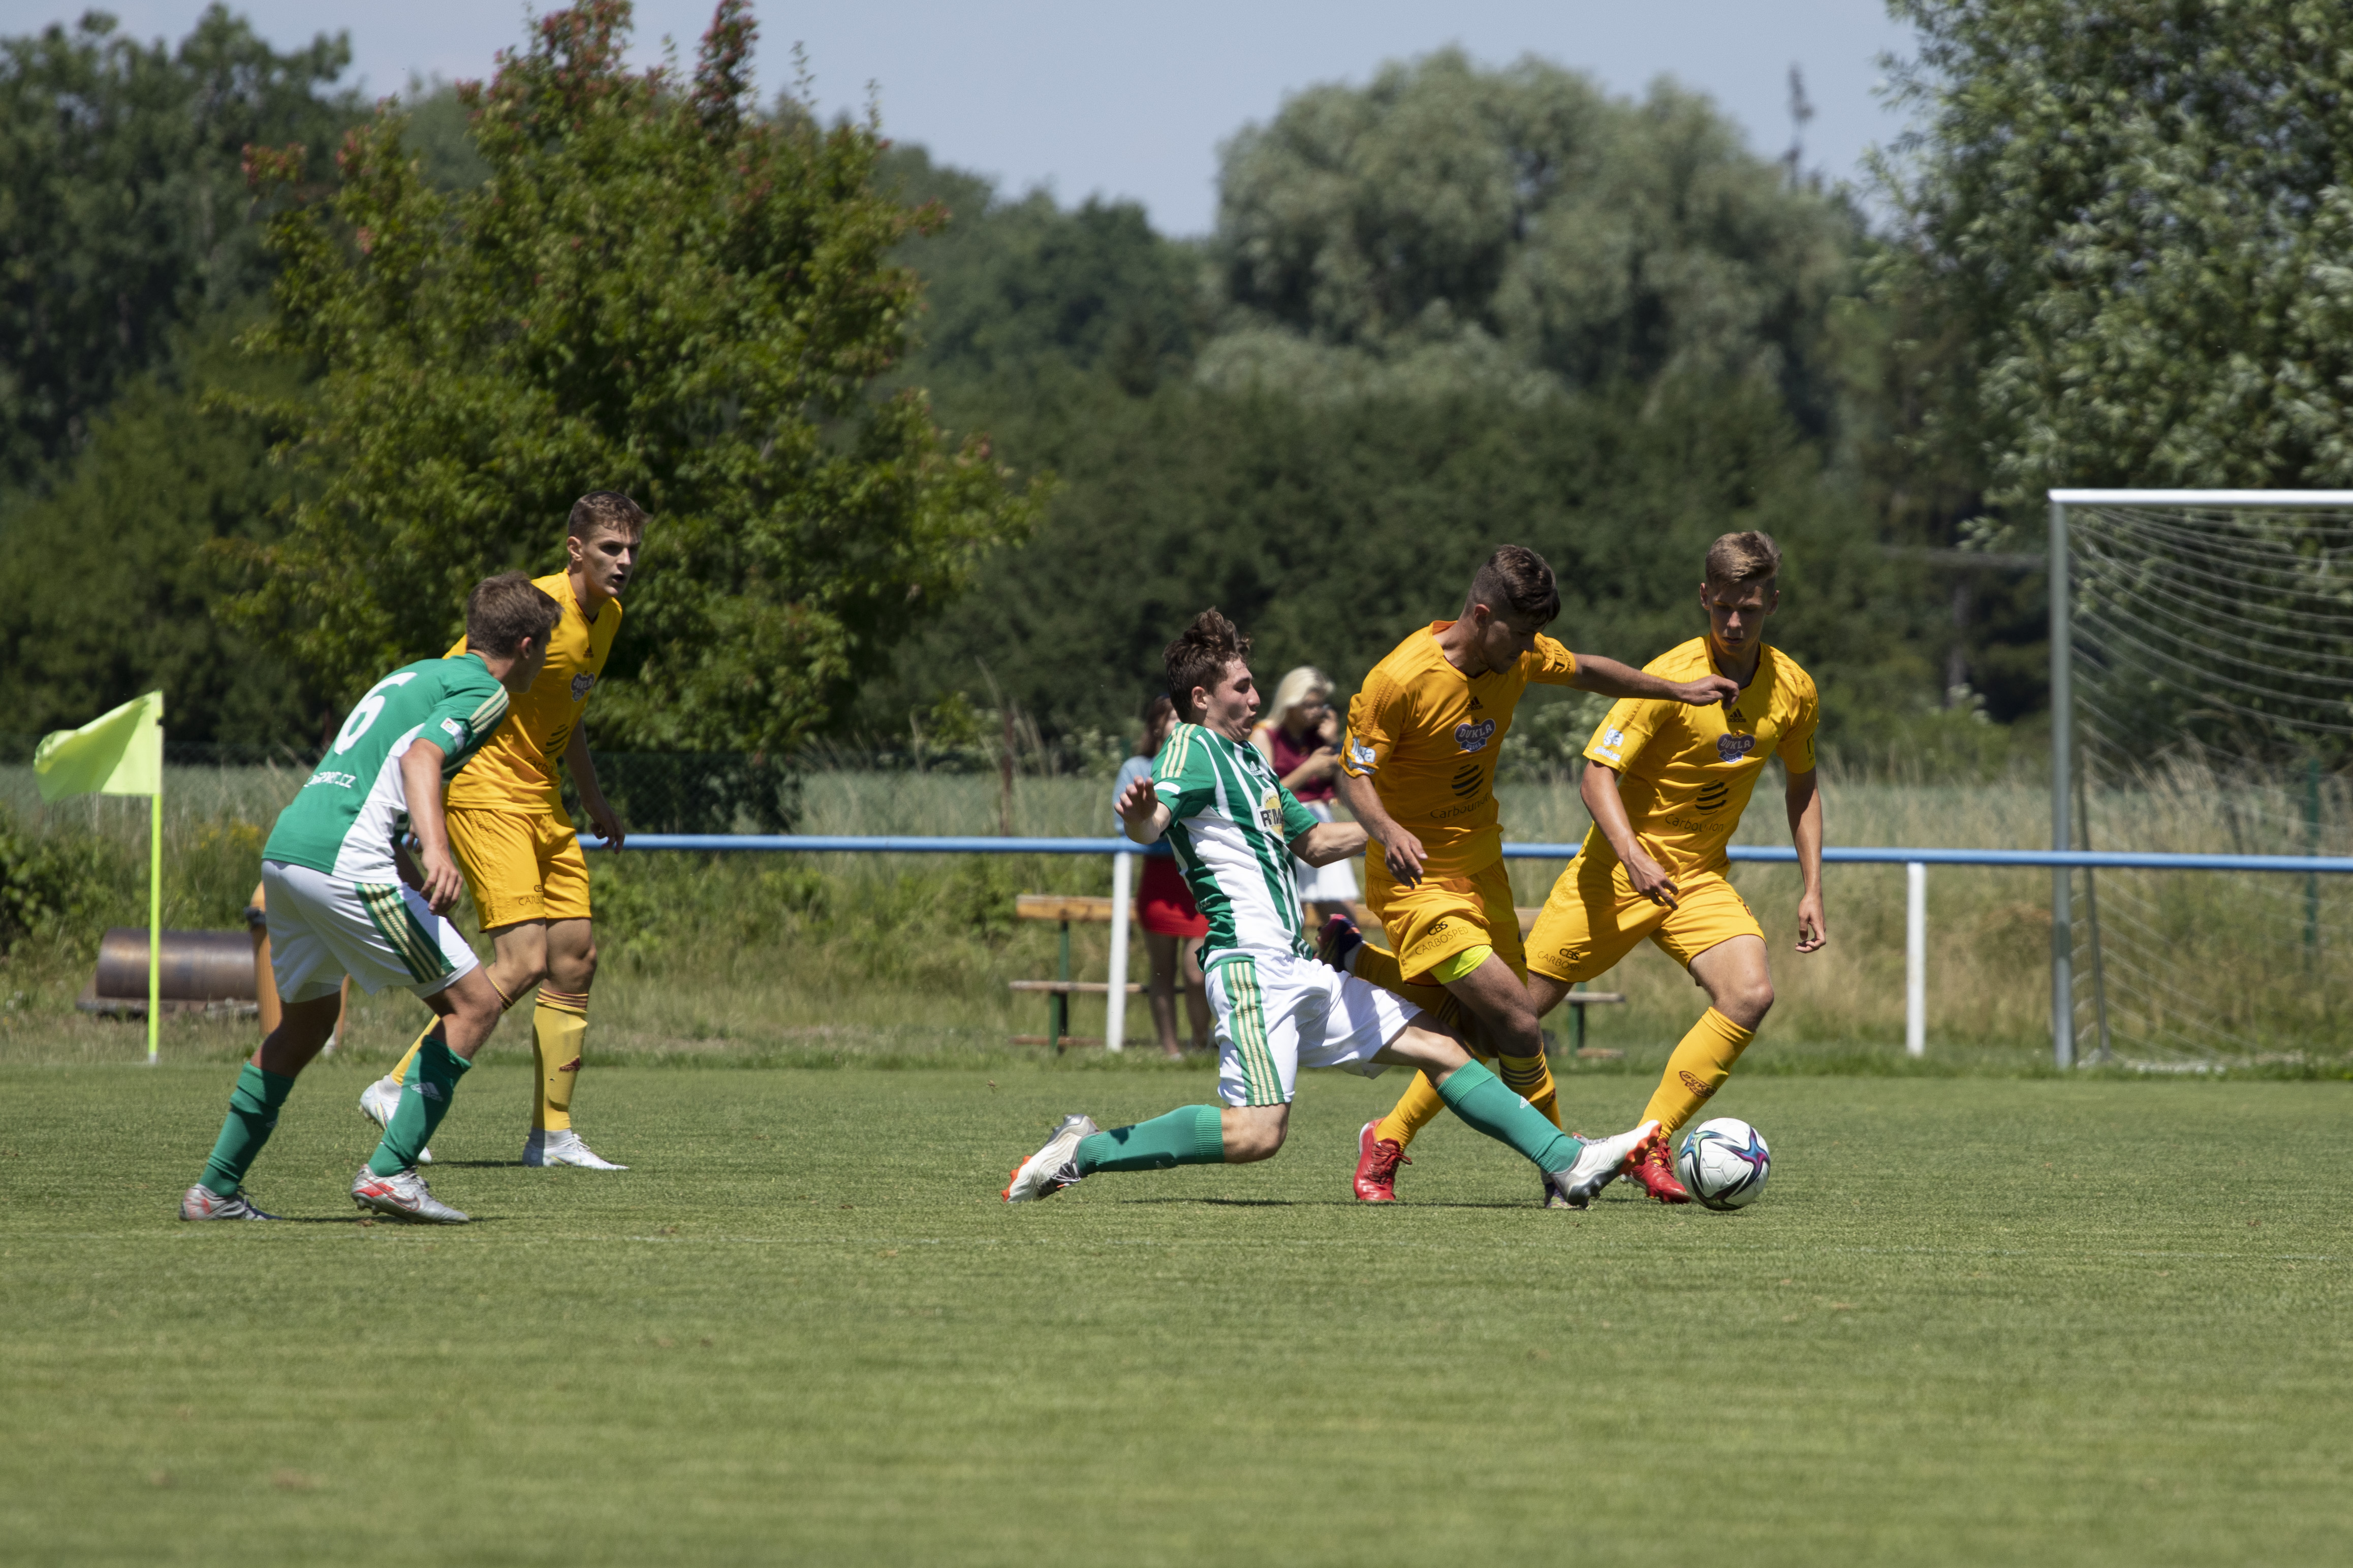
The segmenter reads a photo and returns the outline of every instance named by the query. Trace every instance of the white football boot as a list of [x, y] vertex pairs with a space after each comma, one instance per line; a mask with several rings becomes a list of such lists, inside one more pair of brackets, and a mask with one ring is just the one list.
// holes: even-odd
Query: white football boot
[[[401, 1086], [398, 1080], [388, 1076], [374, 1081], [364, 1090], [359, 1102], [363, 1111], [380, 1127], [388, 1131], [390, 1121], [398, 1107]], [[419, 1165], [433, 1163], [433, 1156], [428, 1146], [418, 1151], [417, 1159]]]
[[1075, 1150], [1082, 1140], [1101, 1131], [1097, 1124], [1086, 1115], [1077, 1114], [1065, 1117], [1047, 1144], [1014, 1169], [1002, 1198], [1008, 1204], [1039, 1200], [1082, 1180], [1075, 1162]]
[[357, 1205], [395, 1217], [424, 1223], [456, 1225], [470, 1223], [470, 1216], [433, 1197], [425, 1182], [413, 1166], [388, 1176], [378, 1176], [363, 1165], [350, 1191]]
[[574, 1130], [554, 1131], [533, 1130], [527, 1138], [522, 1163], [528, 1167], [569, 1166], [599, 1171], [623, 1171], [629, 1167], [604, 1160], [586, 1145]]
[[279, 1216], [261, 1211], [248, 1201], [241, 1190], [224, 1198], [200, 1184], [188, 1189], [180, 1205], [179, 1216], [184, 1221], [243, 1220], [276, 1220]]
[[1586, 1209], [1598, 1193], [1626, 1172], [1651, 1141], [1662, 1136], [1657, 1121], [1647, 1121], [1629, 1131], [1612, 1137], [1586, 1142], [1570, 1168], [1546, 1175], [1547, 1185], [1570, 1209]]

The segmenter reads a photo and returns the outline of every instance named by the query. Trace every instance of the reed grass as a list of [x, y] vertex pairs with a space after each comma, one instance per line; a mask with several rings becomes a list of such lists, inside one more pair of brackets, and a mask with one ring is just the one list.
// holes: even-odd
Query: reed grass
[[[623, 854], [593, 858], [604, 959], [592, 1051], [636, 1059], [810, 1064], [999, 1061], [1010, 1035], [1044, 1032], [1045, 1002], [1008, 993], [1007, 980], [1054, 973], [1056, 931], [1010, 918], [1018, 891], [1109, 892], [1109, 862], [1094, 858]], [[1793, 866], [1737, 865], [1733, 879], [1768, 935], [1778, 999], [1746, 1070], [2033, 1070], [2047, 1058], [2050, 873], [2032, 869], [1933, 868], [1928, 878], [1928, 1058], [1903, 1058], [1904, 873], [1900, 866], [1832, 866], [1826, 878], [1831, 945], [1813, 956], [1793, 952], [1799, 879]], [[2120, 1058], [2337, 1071], [2351, 1066], [2341, 1028], [2353, 968], [2353, 885], [2324, 877], [2312, 887], [2315, 942], [2303, 942], [2307, 892], [2303, 878], [2105, 872], [2097, 880], [2111, 1031]], [[144, 802], [81, 800], [41, 810], [25, 768], [0, 769], [0, 792], [26, 832], [91, 834], [109, 847], [101, 918], [24, 939], [0, 966], [0, 1059], [105, 1059], [134, 1050], [138, 1030], [72, 1014], [99, 928], [144, 921]], [[1017, 774], [1009, 793], [989, 773], [841, 771], [811, 773], [802, 781], [800, 831], [830, 834], [1109, 835], [1107, 780]], [[268, 823], [300, 782], [299, 769], [173, 769], [166, 788], [166, 924], [206, 927], [238, 924]], [[1831, 843], [2027, 848], [2049, 843], [2048, 785], [2023, 771], [1986, 783], [1947, 784], [1824, 768], [1825, 818]], [[2173, 850], [2282, 849], [2282, 821], [2304, 834], [2295, 781], [2233, 780], [2175, 767], [2095, 794], [2087, 818], [2094, 845]], [[1624, 1056], [1579, 1071], [1653, 1072], [1704, 1003], [1685, 974], [1646, 945], [1597, 987], [1626, 993], [1627, 1005], [1591, 1009], [1586, 1044]], [[1510, 838], [1575, 845], [1588, 824], [1573, 784], [1510, 784], [1498, 791]], [[420, 1016], [412, 1000], [391, 994], [357, 1005], [347, 1047], [362, 1054], [400, 1049]], [[228, 1056], [245, 1048], [251, 1026], [174, 1021], [177, 1049]], [[1778, 789], [1766, 780], [1736, 841], [1788, 843]], [[2316, 832], [2327, 854], [2353, 847], [2353, 815], [2332, 789]], [[1561, 862], [1512, 862], [1516, 900], [1540, 903]], [[1105, 973], [1107, 931], [1074, 931], [1074, 964], [1086, 978]], [[2081, 1035], [2097, 1041], [2086, 928], [2079, 921]], [[1101, 1003], [1080, 1000], [1073, 1030], [1100, 1034]], [[1131, 1003], [1127, 1038], [1150, 1045], [1148, 1013]], [[1571, 1032], [1566, 1015], [1550, 1022], [1564, 1046]]]

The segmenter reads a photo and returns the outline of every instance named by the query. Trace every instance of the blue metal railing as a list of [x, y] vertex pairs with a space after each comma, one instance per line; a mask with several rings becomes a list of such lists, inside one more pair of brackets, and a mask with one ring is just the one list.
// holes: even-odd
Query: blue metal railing
[[[1935, 865], [2337, 874], [2353, 872], [2353, 858], [2103, 851], [1882, 847], [1825, 847], [1825, 863]], [[645, 834], [628, 837], [624, 850], [717, 852], [1105, 855], [1120, 852], [1161, 856], [1170, 853], [1165, 843], [1138, 847], [1124, 838]], [[1506, 859], [1567, 860], [1579, 853], [1579, 844], [1504, 844], [1502, 852]], [[1736, 862], [1795, 863], [1796, 849], [1784, 846], [1733, 846], [1726, 853]], [[580, 841], [588, 849], [605, 848], [604, 841], [585, 833]]]

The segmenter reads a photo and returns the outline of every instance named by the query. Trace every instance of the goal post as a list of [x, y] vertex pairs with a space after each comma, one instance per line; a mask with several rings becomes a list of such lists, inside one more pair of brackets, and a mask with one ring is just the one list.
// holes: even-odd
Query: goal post
[[[2353, 490], [2052, 489], [2048, 498], [2051, 741], [2051, 839], [2053, 851], [2094, 847], [2075, 841], [2079, 813], [2088, 837], [2086, 735], [2079, 731], [2079, 650], [2112, 678], [2117, 664], [2133, 665], [2146, 700], [2188, 696], [2202, 719], [2221, 711], [2224, 728], [2272, 758], [2301, 739], [2353, 737], [2353, 707], [2293, 688], [2339, 673], [2353, 691], [2353, 604], [2332, 603], [2303, 583], [2342, 563], [2346, 586], [2353, 590]], [[2052, 1048], [2055, 1065], [2071, 1068], [2077, 1061], [2074, 871], [2053, 868], [2051, 907]], [[2113, 595], [2155, 594], [2183, 626], [2088, 633], [2078, 602], [2094, 589]], [[2184, 632], [2203, 618], [2208, 626], [2244, 621], [2243, 652], [2221, 654], [2202, 669]], [[2318, 855], [2320, 760], [2316, 750], [2308, 755], [2307, 854]], [[2280, 512], [2298, 520], [2298, 539], [2281, 541], [2242, 520]], [[2143, 524], [2150, 542], [2143, 558], [2128, 559], [2115, 546], [2141, 517], [2170, 520]], [[2077, 538], [2076, 518], [2085, 515], [2118, 523], [2105, 530], [2095, 555]], [[2316, 948], [2320, 922], [2316, 893], [2306, 893], [2303, 918], [2307, 947]], [[2155, 761], [2168, 742], [2143, 732], [2141, 762]], [[2089, 948], [2095, 976], [2104, 967], [2095, 914]], [[2102, 1046], [2108, 1031], [2105, 977], [2097, 981]], [[2267, 669], [2278, 676], [2281, 700], [2266, 700], [2263, 678]], [[2211, 577], [2199, 587], [2168, 587], [2168, 576]], [[2190, 753], [2200, 744], [2185, 731], [2170, 738]], [[2197, 701], [2202, 681], [2219, 692], [2211, 703]], [[2086, 869], [2086, 909], [2098, 909]], [[2249, 601], [2234, 615], [2233, 588]], [[2200, 564], [2201, 545], [2213, 558]]]

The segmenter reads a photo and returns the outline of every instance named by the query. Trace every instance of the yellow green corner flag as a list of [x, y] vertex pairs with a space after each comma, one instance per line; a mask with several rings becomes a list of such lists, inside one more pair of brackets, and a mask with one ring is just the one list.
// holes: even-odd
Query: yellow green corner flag
[[135, 699], [76, 730], [51, 732], [40, 741], [33, 760], [38, 789], [45, 805], [84, 793], [151, 796], [150, 934], [148, 974], [148, 1061], [153, 1066], [158, 1058], [160, 1011], [160, 920], [162, 858], [163, 695], [159, 690]]
[[34, 763], [39, 792], [45, 804], [86, 793], [153, 795], [160, 793], [162, 780], [164, 695], [159, 691], [139, 697], [76, 730], [51, 732], [39, 742]]

